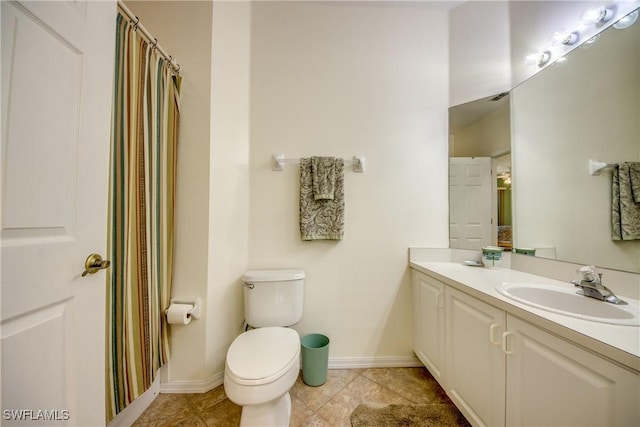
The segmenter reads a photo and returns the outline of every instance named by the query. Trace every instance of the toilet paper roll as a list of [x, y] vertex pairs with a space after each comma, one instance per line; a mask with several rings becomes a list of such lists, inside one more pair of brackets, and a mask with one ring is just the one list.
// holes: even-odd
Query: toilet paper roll
[[190, 304], [171, 304], [169, 308], [166, 313], [168, 324], [183, 324], [185, 325], [191, 323], [191, 317], [190, 312], [194, 307]]

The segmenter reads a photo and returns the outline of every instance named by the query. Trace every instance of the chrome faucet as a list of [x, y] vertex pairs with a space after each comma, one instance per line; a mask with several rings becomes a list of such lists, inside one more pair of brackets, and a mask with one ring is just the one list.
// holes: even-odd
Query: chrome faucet
[[603, 301], [618, 305], [626, 305], [627, 303], [619, 298], [607, 287], [602, 282], [602, 273], [595, 273], [595, 269], [590, 266], [588, 267], [583, 267], [577, 271], [582, 274], [582, 279], [575, 279], [571, 281], [575, 286], [581, 288], [581, 289], [577, 291], [578, 294], [597, 299]]

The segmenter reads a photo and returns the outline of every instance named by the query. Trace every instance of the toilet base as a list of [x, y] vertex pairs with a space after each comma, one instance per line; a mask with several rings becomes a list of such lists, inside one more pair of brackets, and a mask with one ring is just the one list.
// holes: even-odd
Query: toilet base
[[253, 405], [243, 406], [241, 416], [240, 427], [289, 427], [291, 415], [291, 399], [288, 392], [280, 398], [260, 405]]

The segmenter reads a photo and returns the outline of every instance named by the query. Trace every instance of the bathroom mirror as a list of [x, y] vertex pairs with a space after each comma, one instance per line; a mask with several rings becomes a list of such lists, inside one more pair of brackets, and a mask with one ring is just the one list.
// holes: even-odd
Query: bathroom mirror
[[[570, 52], [562, 62], [556, 62], [513, 89], [510, 94], [509, 125], [510, 130], [513, 227], [512, 227], [513, 247], [535, 249], [535, 255], [583, 264], [640, 273], [640, 240], [613, 241], [611, 235], [612, 171], [609, 167], [596, 176], [590, 175], [589, 159], [612, 164], [621, 162], [640, 161], [640, 22], [625, 29], [610, 27], [595, 38]], [[477, 147], [478, 153], [466, 151], [463, 156], [496, 156], [490, 149]], [[454, 135], [450, 150], [452, 155], [459, 156], [458, 136]], [[450, 122], [454, 123], [457, 110], [461, 106], [450, 109]], [[494, 245], [497, 241], [497, 227], [492, 227]], [[456, 207], [449, 206], [453, 218]], [[492, 200], [493, 208], [497, 209], [496, 200]], [[476, 101], [487, 104], [487, 100]]]
[[450, 247], [454, 248], [479, 250], [484, 246], [495, 245], [510, 249], [512, 245], [511, 184], [511, 143], [509, 94], [505, 93], [451, 108], [449, 112], [449, 157]]

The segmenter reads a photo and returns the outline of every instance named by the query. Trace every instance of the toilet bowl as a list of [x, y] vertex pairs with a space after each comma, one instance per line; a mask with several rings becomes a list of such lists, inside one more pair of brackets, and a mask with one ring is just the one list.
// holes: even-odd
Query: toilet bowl
[[288, 392], [297, 379], [300, 368], [300, 338], [295, 330], [284, 327], [274, 326], [250, 330], [239, 335], [233, 342], [227, 352], [224, 386], [227, 397], [233, 402], [243, 407], [240, 426], [258, 426], [262, 427], [289, 426], [291, 411], [291, 400]]
[[288, 391], [294, 384], [300, 371], [300, 339], [296, 330], [287, 328], [301, 320], [303, 309], [304, 270], [296, 269], [249, 270], [242, 276], [245, 314], [246, 321], [253, 329], [239, 335], [232, 343], [227, 353], [224, 381], [225, 392], [231, 401], [242, 406], [241, 426], [279, 427], [288, 426], [291, 414], [291, 399]]

